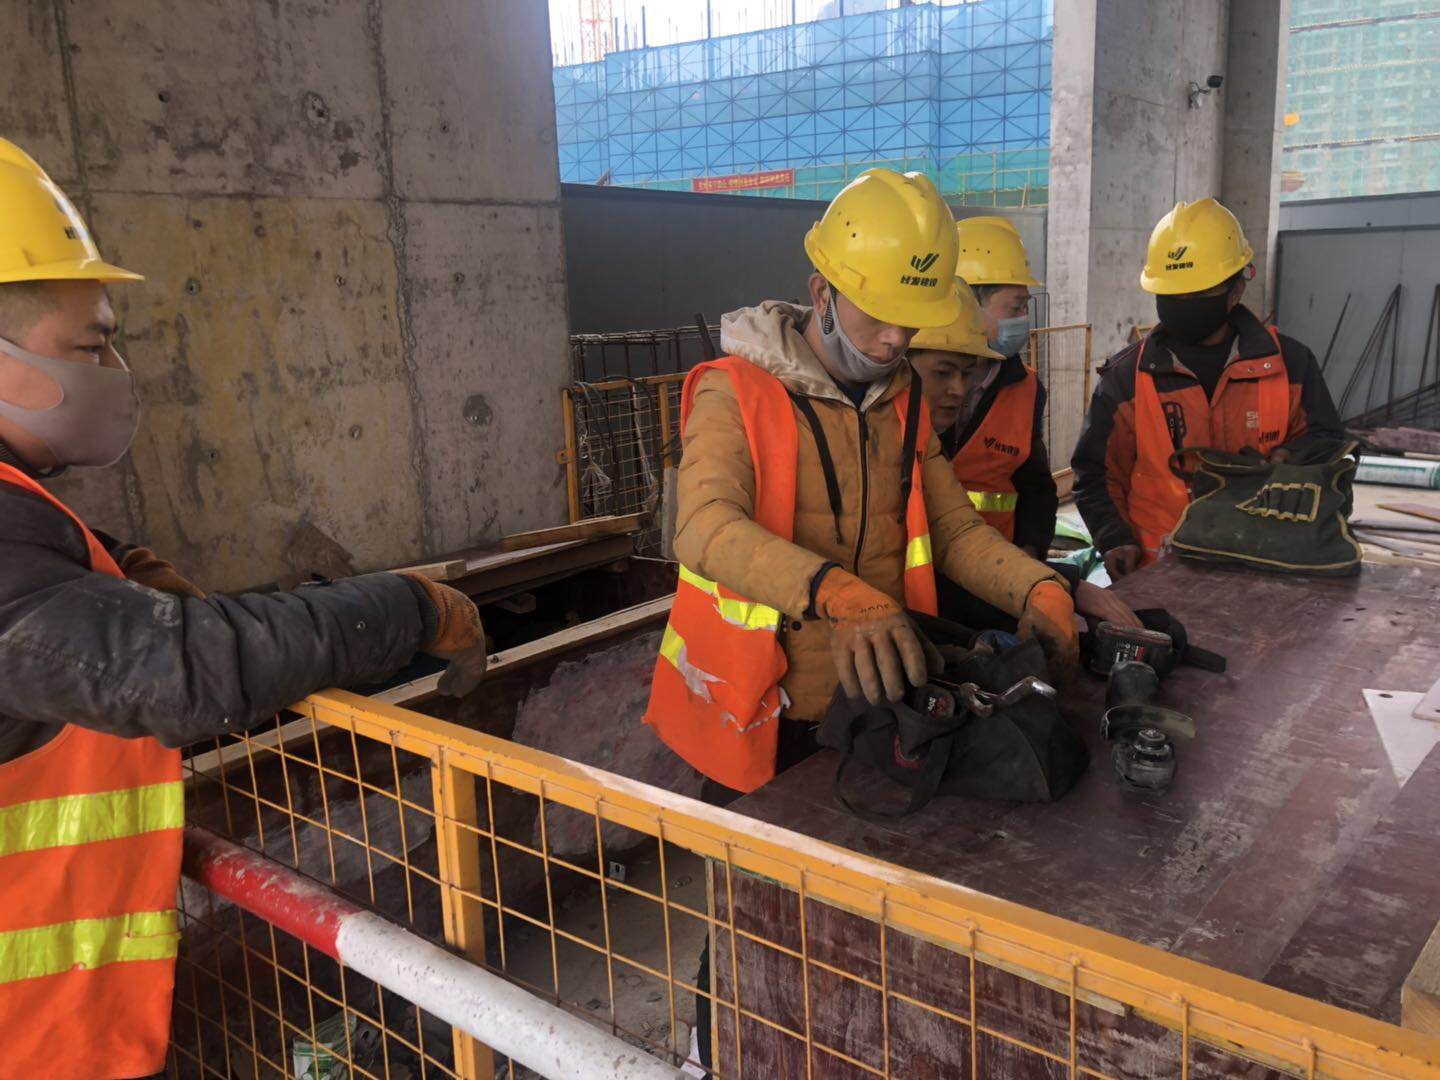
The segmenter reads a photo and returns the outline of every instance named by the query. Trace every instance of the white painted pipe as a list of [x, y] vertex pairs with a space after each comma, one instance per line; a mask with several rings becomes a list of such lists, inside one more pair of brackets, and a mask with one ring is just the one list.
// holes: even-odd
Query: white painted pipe
[[684, 1074], [623, 1040], [370, 912], [363, 911], [341, 920], [336, 943], [341, 962], [510, 1058], [554, 1080], [676, 1080]]
[[333, 891], [260, 854], [194, 825], [185, 828], [184, 875], [404, 998], [498, 1052], [552, 1080], [681, 1080], [685, 1074], [604, 1030], [337, 895]]

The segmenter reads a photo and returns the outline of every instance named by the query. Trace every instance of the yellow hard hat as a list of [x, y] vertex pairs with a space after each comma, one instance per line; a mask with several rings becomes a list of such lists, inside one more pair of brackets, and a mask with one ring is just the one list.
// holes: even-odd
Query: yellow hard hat
[[1038, 289], [1044, 287], [1032, 274], [1023, 242], [1014, 224], [1006, 218], [995, 216], [982, 216], [963, 219], [956, 224], [959, 253], [957, 275], [971, 285], [1023, 285]]
[[140, 281], [143, 276], [104, 262], [85, 224], [69, 199], [34, 160], [11, 141], [0, 138], [0, 283], [63, 280]]
[[901, 173], [879, 168], [866, 171], [840, 191], [805, 237], [804, 247], [817, 271], [867, 315], [886, 323], [909, 328], [946, 326], [959, 314], [955, 290], [956, 239], [951, 212], [928, 177], [919, 173]]
[[921, 329], [911, 341], [910, 351], [932, 350], [970, 355], [995, 360], [1003, 360], [1005, 356], [989, 347], [982, 311], [970, 287], [963, 281], [957, 281], [955, 286], [961, 310], [959, 317], [946, 327]]
[[1154, 295], [1172, 295], [1199, 292], [1214, 287], [1247, 267], [1252, 262], [1253, 252], [1234, 214], [1212, 197], [1188, 203], [1180, 202], [1157, 223], [1150, 238], [1146, 263], [1140, 277], [1141, 287]]

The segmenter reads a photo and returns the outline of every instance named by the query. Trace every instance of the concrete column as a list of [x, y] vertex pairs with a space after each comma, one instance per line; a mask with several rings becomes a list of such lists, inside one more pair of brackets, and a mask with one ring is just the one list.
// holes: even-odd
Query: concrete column
[[1094, 326], [1094, 350], [1099, 357], [1121, 346], [1133, 325], [1154, 322], [1153, 300], [1137, 284], [1154, 223], [1179, 200], [1220, 194], [1223, 114], [1214, 94], [1200, 97], [1198, 109], [1189, 106], [1188, 83], [1223, 73], [1229, 0], [1076, 0], [1056, 6], [1052, 115], [1048, 280], [1053, 322], [1090, 321]]
[[505, 532], [557, 523], [564, 514], [559, 389], [568, 377], [567, 326], [547, 8], [511, 0], [333, 0], [324, 4], [238, 4], [217, 0], [157, 0], [125, 6], [58, 0], [12, 0], [0, 7], [7, 62], [0, 66], [0, 132], [29, 149], [87, 212], [106, 256], [148, 275], [146, 283], [112, 288], [146, 409], [140, 437], [124, 464], [108, 471], [76, 470], [56, 490], [95, 525], [155, 548], [209, 589], [231, 589], [318, 572], [335, 575], [417, 561]]
[[1256, 279], [1247, 288], [1246, 302], [1262, 319], [1272, 309], [1279, 208], [1279, 186], [1291, 0], [1246, 0], [1230, 5], [1228, 51], [1223, 92], [1225, 116], [1221, 201], [1237, 215], [1255, 252]]
[[[1154, 301], [1138, 284], [1151, 228], [1178, 201], [1220, 194], [1223, 112], [1214, 94], [1201, 96], [1197, 107], [1190, 107], [1188, 85], [1223, 72], [1229, 0], [1071, 0], [1056, 5], [1052, 111], [1047, 283], [1053, 324], [1093, 323], [1092, 353], [1097, 362], [1122, 346], [1133, 327], [1154, 322]], [[1057, 401], [1053, 456], [1065, 461], [1079, 429], [1080, 408]]]

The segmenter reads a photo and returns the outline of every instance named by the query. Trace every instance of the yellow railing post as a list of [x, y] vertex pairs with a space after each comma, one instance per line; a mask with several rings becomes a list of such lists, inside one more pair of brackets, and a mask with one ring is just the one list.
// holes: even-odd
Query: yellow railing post
[[563, 401], [565, 436], [566, 443], [563, 454], [567, 475], [567, 491], [569, 519], [572, 524], [581, 520], [578, 455], [574, 404], [570, 388], [566, 387], [562, 392]]
[[[486, 963], [484, 907], [476, 898], [482, 889], [478, 832], [470, 831], [478, 826], [475, 774], [451, 765], [445, 748], [441, 747], [438, 760], [432, 762], [432, 782], [436, 822], [436, 846], [442, 887], [441, 896], [446, 942], [480, 966]], [[494, 1080], [494, 1063], [491, 1049], [457, 1029], [453, 1032], [456, 1073], [468, 1080]]]
[[658, 394], [658, 406], [661, 442], [662, 468], [669, 469], [675, 465], [671, 443], [671, 408], [668, 394], [669, 386], [663, 383], [658, 383], [655, 388]]

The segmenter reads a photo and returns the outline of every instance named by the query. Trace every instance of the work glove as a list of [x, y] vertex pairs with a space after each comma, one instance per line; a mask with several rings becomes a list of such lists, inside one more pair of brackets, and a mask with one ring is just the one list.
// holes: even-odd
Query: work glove
[[120, 569], [126, 578], [144, 586], [172, 595], [200, 599], [204, 598], [204, 592], [182, 576], [171, 563], [158, 557], [154, 552], [142, 545], [128, 549], [121, 558]]
[[1047, 664], [1054, 681], [1067, 682], [1077, 674], [1079, 661], [1079, 633], [1076, 626], [1074, 605], [1069, 591], [1062, 585], [1052, 580], [1039, 582], [1031, 589], [1018, 625], [1018, 636], [1023, 639], [1034, 637], [1039, 641], [1047, 659]]
[[400, 575], [418, 587], [432, 608], [424, 620], [427, 633], [420, 650], [450, 662], [436, 686], [440, 693], [455, 697], [464, 697], [476, 688], [484, 677], [488, 663], [488, 649], [481, 619], [476, 605], [464, 594], [455, 589], [432, 580], [421, 573], [407, 571]]
[[921, 686], [928, 680], [928, 654], [923, 638], [900, 606], [889, 596], [843, 570], [832, 568], [825, 574], [815, 595], [815, 610], [828, 621], [831, 629], [831, 652], [842, 687], [849, 698], [856, 699], [862, 695], [873, 705], [902, 700], [908, 685]]
[[1133, 544], [1115, 546], [1103, 553], [1103, 559], [1106, 570], [1112, 580], [1117, 580], [1133, 572], [1138, 568], [1142, 555], [1141, 547]]

